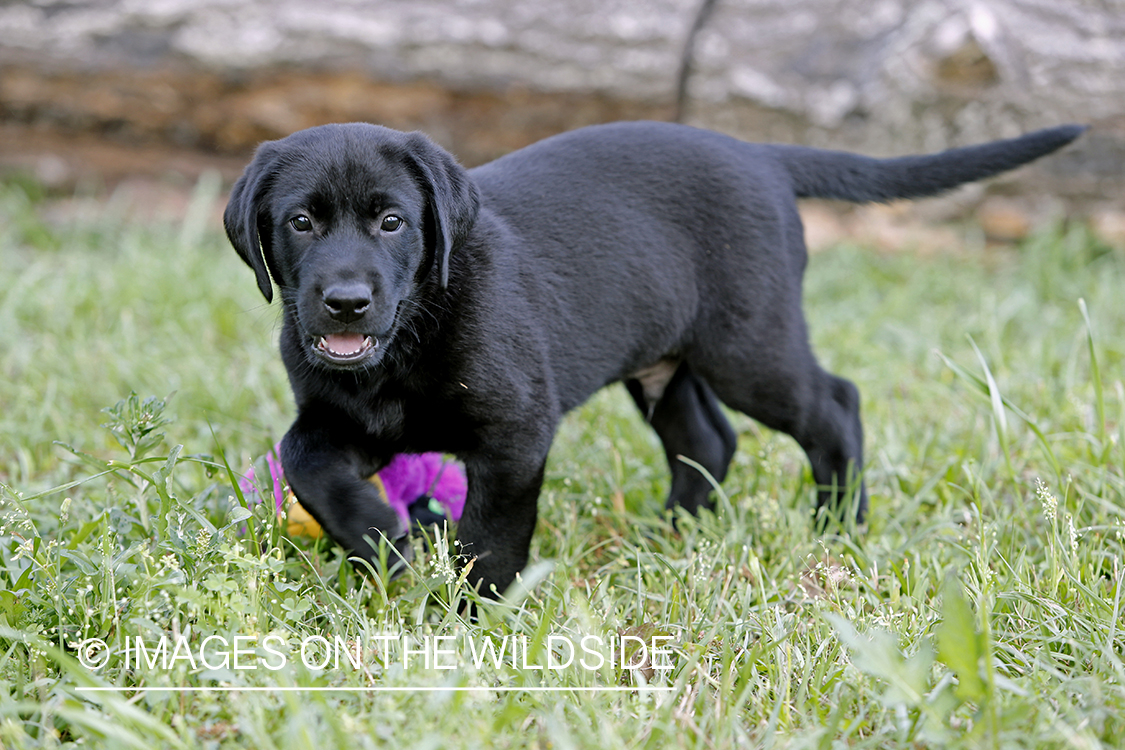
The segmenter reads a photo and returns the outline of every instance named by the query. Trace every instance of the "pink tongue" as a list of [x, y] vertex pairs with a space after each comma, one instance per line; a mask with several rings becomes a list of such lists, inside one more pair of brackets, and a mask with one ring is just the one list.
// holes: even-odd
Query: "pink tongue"
[[325, 337], [325, 343], [328, 349], [335, 353], [345, 355], [351, 355], [359, 352], [363, 349], [365, 342], [365, 336], [358, 334], [333, 334]]

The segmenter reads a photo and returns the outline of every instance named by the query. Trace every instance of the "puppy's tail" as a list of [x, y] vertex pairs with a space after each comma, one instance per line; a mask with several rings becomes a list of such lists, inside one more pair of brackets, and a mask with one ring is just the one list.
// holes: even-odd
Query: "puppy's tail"
[[962, 184], [982, 179], [1017, 167], [1055, 151], [1077, 139], [1088, 127], [1080, 125], [1068, 125], [1036, 131], [1013, 139], [995, 141], [969, 147], [950, 149], [936, 154], [877, 159], [848, 153], [785, 145], [775, 145], [780, 160], [789, 173], [797, 197], [826, 198], [862, 203], [931, 196], [947, 191]]

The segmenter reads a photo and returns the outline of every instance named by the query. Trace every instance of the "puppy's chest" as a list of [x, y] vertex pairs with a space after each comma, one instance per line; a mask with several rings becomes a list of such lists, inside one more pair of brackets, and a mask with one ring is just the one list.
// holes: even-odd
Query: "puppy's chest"
[[455, 453], [473, 450], [477, 444], [480, 421], [472, 416], [473, 410], [461, 399], [451, 398], [438, 392], [424, 393], [413, 393], [396, 389], [388, 389], [378, 394], [368, 394], [366, 399], [347, 399], [350, 403], [340, 405], [359, 422], [374, 440], [392, 447], [395, 452], [417, 452], [438, 451]]
[[409, 399], [404, 404], [404, 439], [414, 452], [435, 450], [454, 453], [472, 450], [477, 446], [480, 423], [463, 402], [431, 395]]

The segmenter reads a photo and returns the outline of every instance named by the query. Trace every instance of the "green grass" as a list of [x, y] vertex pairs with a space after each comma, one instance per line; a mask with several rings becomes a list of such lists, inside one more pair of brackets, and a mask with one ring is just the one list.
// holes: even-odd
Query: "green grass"
[[[276, 311], [263, 305], [251, 277], [213, 225], [207, 186], [182, 225], [132, 226], [113, 212], [63, 225], [44, 224], [35, 196], [9, 183], [0, 196], [0, 747], [504, 747], [573, 748], [884, 747], [1125, 747], [1125, 474], [1123, 468], [1125, 309], [1121, 295], [1125, 257], [1076, 224], [1034, 237], [1016, 249], [953, 248], [948, 256], [927, 259], [843, 245], [811, 259], [805, 306], [824, 365], [856, 382], [863, 391], [871, 510], [869, 527], [818, 535], [809, 514], [815, 490], [794, 442], [734, 416], [742, 446], [715, 513], [680, 519], [677, 532], [661, 510], [667, 479], [661, 451], [620, 388], [608, 389], [564, 422], [551, 457], [529, 569], [520, 589], [470, 623], [456, 614], [473, 595], [422, 541], [413, 572], [389, 584], [356, 573], [333, 545], [286, 538], [264, 508], [245, 505], [232, 479], [282, 435], [293, 413], [283, 369], [275, 352]], [[511, 635], [528, 644], [528, 667], [558, 661], [582, 636], [668, 638], [670, 671], [644, 671], [606, 664], [535, 670], [519, 664], [473, 666], [469, 646]], [[154, 648], [162, 635], [196, 650], [210, 635], [259, 649], [225, 665], [216, 650], [204, 666], [185, 657], [151, 665], [124, 650], [139, 637]], [[318, 636], [367, 647], [361, 666], [305, 666], [298, 648]], [[380, 652], [383, 635], [454, 648], [451, 670]], [[107, 665], [83, 668], [79, 643], [104, 640]], [[426, 688], [379, 692], [246, 690], [285, 687]], [[157, 692], [160, 688], [235, 687], [239, 692]], [[533, 688], [630, 687], [577, 693]], [[81, 691], [81, 687], [139, 688], [119, 693]]]

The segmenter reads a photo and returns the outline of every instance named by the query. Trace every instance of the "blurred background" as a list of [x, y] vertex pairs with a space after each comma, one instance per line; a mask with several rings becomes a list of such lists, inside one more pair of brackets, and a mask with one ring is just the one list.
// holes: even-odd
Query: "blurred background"
[[551, 134], [591, 123], [635, 118], [675, 119], [752, 140], [793, 142], [884, 155], [937, 150], [1067, 122], [1088, 122], [1093, 128], [1076, 147], [1013, 175], [924, 204], [861, 209], [816, 204], [805, 209], [813, 247], [850, 233], [881, 245], [942, 245], [948, 238], [915, 228], [968, 217], [987, 239], [1017, 240], [1043, 222], [1081, 214], [1112, 242], [1125, 242], [1125, 3], [1117, 0], [337, 0], [34, 0], [0, 4], [0, 176], [20, 174], [56, 195], [123, 195], [143, 212], [180, 212], [201, 174], [216, 171], [229, 186], [259, 142], [324, 122], [365, 120], [401, 129], [423, 129], [470, 167]]

